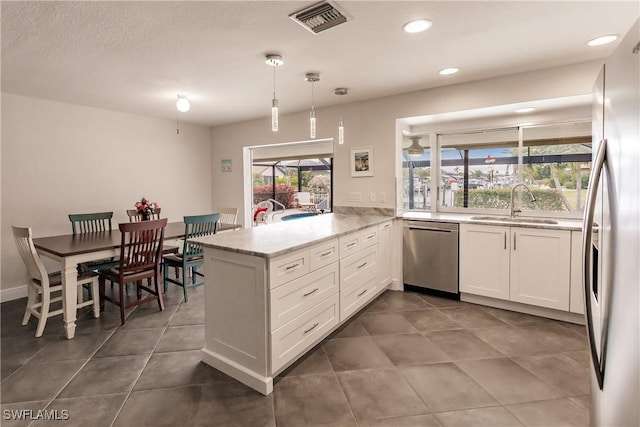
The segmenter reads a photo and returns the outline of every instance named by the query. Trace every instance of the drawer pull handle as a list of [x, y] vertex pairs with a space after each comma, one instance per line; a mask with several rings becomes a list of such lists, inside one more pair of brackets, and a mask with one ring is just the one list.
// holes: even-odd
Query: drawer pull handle
[[385, 228], [385, 229], [390, 227], [390, 224], [386, 224], [386, 226], [385, 224], [383, 228]]
[[376, 233], [372, 234], [368, 236], [366, 236], [367, 241], [368, 240], [373, 238], [377, 235], [374, 234]]
[[319, 289], [320, 288], [315, 288], [311, 291], [303, 294], [304, 297], [308, 296], [318, 291]]
[[365, 289], [356, 296], [359, 297], [360, 297], [366, 293], [368, 289]]
[[301, 264], [297, 263], [292, 265], [291, 265], [287, 267], [286, 266], [286, 270], [290, 270], [299, 266]]
[[315, 329], [315, 328], [319, 326], [319, 324], [317, 321], [312, 327], [304, 331], [304, 334], [306, 334], [310, 332]]
[[364, 263], [360, 265], [357, 267], [358, 269], [362, 268], [367, 265], [367, 262], [364, 262]]
[[326, 252], [320, 255], [322, 257], [328, 256], [329, 255], [333, 253], [333, 251], [330, 251]]
[[346, 245], [348, 247], [352, 247], [356, 245], [358, 243], [356, 242], [352, 242]]

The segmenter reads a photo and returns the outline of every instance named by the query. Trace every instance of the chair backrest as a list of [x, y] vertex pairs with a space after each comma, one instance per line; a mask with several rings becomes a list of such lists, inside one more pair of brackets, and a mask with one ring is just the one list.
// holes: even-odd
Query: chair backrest
[[119, 228], [122, 234], [120, 252], [120, 257], [119, 270], [123, 274], [134, 272], [138, 273], [146, 270], [159, 269], [162, 255], [162, 249], [164, 238], [164, 232], [168, 219], [163, 219], [119, 224]]
[[78, 234], [101, 231], [111, 230], [112, 227], [111, 220], [113, 216], [113, 212], [101, 212], [99, 213], [77, 214], [69, 214], [69, 220], [71, 221], [73, 234]]
[[31, 228], [28, 228], [12, 226], [13, 233], [18, 251], [27, 269], [29, 277], [40, 280], [43, 285], [48, 285], [48, 275], [44, 266], [34, 246], [32, 238], [32, 232]]
[[[138, 222], [143, 220], [143, 215], [135, 209], [131, 209], [126, 211], [130, 222]], [[150, 218], [151, 220], [155, 220], [160, 219], [161, 208], [153, 208], [151, 217]]]
[[266, 208], [266, 212], [272, 212], [273, 210], [273, 206], [272, 202], [271, 202], [267, 200], [267, 201], [258, 202], [255, 206], [256, 209], [262, 208]]
[[220, 223], [229, 224], [237, 224], [238, 208], [220, 208], [216, 210], [220, 213]]
[[203, 251], [201, 246], [197, 243], [190, 241], [190, 239], [210, 235], [216, 234], [218, 223], [220, 219], [220, 214], [218, 213], [204, 215], [188, 216], [184, 216], [185, 228], [185, 236], [182, 256], [186, 262], [191, 258], [201, 256]]

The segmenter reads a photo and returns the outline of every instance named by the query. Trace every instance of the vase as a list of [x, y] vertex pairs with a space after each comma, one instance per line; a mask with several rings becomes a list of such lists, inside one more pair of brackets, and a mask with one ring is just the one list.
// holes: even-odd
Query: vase
[[142, 213], [142, 221], [149, 221], [150, 219], [150, 215], [146, 213]]

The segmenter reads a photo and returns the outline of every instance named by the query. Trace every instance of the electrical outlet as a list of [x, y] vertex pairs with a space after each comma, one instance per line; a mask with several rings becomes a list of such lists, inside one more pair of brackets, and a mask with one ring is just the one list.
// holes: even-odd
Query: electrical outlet
[[381, 203], [385, 203], [386, 201], [386, 193], [384, 192], [380, 192], [379, 199]]
[[370, 192], [370, 202], [376, 202], [376, 193], [374, 192]]

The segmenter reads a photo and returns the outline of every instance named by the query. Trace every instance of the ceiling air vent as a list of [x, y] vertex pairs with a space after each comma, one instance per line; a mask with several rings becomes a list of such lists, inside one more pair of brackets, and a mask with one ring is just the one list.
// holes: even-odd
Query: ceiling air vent
[[313, 33], [317, 34], [330, 28], [343, 23], [351, 19], [345, 12], [334, 3], [329, 1], [325, 1], [315, 4], [309, 7], [289, 15], [289, 17]]

